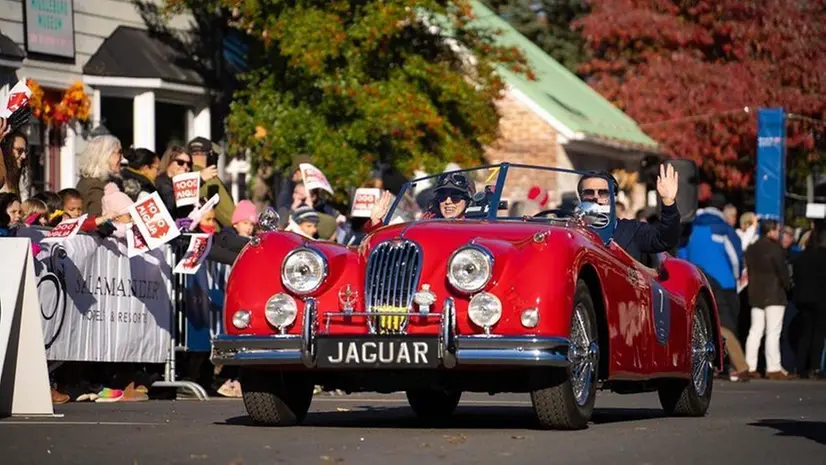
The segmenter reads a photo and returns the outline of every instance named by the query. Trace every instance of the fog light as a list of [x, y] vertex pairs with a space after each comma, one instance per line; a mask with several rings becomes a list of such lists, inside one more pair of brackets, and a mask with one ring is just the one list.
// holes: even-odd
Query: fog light
[[468, 309], [468, 315], [471, 321], [478, 326], [484, 328], [486, 332], [489, 332], [490, 327], [499, 321], [502, 313], [502, 306], [500, 301], [494, 294], [483, 292], [474, 296], [470, 301]]
[[536, 327], [539, 321], [539, 314], [537, 308], [530, 308], [524, 310], [521, 314], [521, 323], [524, 327], [528, 328], [532, 328]]
[[279, 293], [274, 295], [267, 301], [265, 309], [265, 318], [269, 323], [279, 329], [284, 329], [295, 321], [297, 312], [297, 305], [294, 299], [290, 296], [284, 293]]
[[238, 310], [233, 314], [232, 321], [233, 326], [239, 329], [246, 329], [250, 324], [251, 316], [251, 312], [247, 310]]

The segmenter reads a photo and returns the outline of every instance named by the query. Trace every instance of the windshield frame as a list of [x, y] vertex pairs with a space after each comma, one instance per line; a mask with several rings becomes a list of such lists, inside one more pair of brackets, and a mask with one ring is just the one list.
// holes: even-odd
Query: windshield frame
[[[431, 179], [436, 179], [440, 176], [453, 173], [465, 173], [477, 171], [498, 169], [494, 193], [491, 197], [487, 213], [484, 217], [480, 215], [467, 219], [494, 221], [523, 220], [523, 217], [498, 216], [499, 206], [507, 177], [510, 168], [517, 168], [556, 172], [576, 175], [580, 177], [590, 175], [597, 177], [605, 176], [593, 171], [581, 171], [572, 169], [505, 162], [501, 163], [482, 165], [464, 169], [447, 171], [410, 180], [404, 183], [383, 220], [384, 226], [389, 224], [399, 204], [409, 189], [417, 183]], [[614, 192], [614, 183], [608, 180], [610, 199], [610, 213], [611, 225], [600, 229], [588, 227], [598, 233], [607, 242], [613, 234], [613, 230], [616, 223], [616, 192]], [[532, 222], [552, 222], [569, 221], [573, 218], [565, 218], [531, 217]]]

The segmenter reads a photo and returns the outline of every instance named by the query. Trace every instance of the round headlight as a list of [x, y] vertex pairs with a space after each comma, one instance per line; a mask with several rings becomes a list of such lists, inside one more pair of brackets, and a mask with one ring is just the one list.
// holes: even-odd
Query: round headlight
[[303, 248], [297, 249], [289, 253], [284, 260], [281, 273], [283, 285], [292, 292], [299, 294], [306, 294], [315, 291], [322, 283], [326, 275], [326, 262], [323, 256], [319, 253], [310, 249]]
[[251, 312], [246, 310], [238, 310], [233, 314], [232, 321], [233, 326], [238, 329], [244, 329], [249, 327], [251, 318]]
[[280, 329], [288, 326], [295, 321], [297, 312], [297, 306], [295, 300], [290, 296], [284, 293], [279, 293], [274, 295], [267, 301], [265, 309], [265, 318], [270, 324]]
[[499, 321], [502, 313], [502, 305], [499, 299], [493, 294], [483, 292], [478, 294], [471, 298], [468, 309], [468, 315], [471, 321], [478, 326], [485, 328], [489, 328]]
[[473, 246], [461, 249], [456, 252], [450, 260], [448, 264], [448, 280], [457, 290], [469, 293], [476, 292], [484, 288], [491, 278], [493, 261], [491, 254], [484, 249]]

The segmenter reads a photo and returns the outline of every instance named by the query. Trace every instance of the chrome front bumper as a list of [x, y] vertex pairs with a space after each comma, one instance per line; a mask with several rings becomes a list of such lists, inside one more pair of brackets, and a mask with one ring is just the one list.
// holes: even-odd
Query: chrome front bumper
[[[557, 337], [479, 335], [463, 336], [456, 334], [456, 316], [453, 300], [449, 298], [445, 302], [440, 318], [439, 354], [442, 368], [453, 368], [458, 365], [469, 366], [540, 366], [565, 367], [569, 365], [568, 353], [569, 339]], [[302, 365], [307, 368], [314, 368], [316, 364], [315, 342], [317, 327], [317, 305], [315, 299], [307, 299], [301, 335], [245, 336], [219, 335], [213, 339], [211, 359], [214, 364], [227, 365]]]

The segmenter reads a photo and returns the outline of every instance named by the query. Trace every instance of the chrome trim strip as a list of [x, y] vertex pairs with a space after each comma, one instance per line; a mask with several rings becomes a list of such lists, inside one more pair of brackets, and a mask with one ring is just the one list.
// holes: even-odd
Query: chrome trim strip
[[482, 365], [529, 366], [538, 366], [565, 367], [569, 365], [567, 355], [559, 352], [550, 352], [539, 350], [518, 351], [511, 349], [460, 349], [456, 352], [459, 365]]
[[477, 365], [534, 366], [538, 365], [545, 366], [564, 367], [569, 365], [568, 355], [569, 339], [560, 337], [514, 336], [478, 336], [456, 336], [456, 358], [459, 365]]
[[259, 336], [234, 336], [221, 334], [217, 336], [212, 341], [213, 350], [275, 350], [298, 349], [299, 336], [293, 335], [289, 335], [267, 336], [263, 337]]
[[568, 338], [556, 337], [516, 336], [493, 336], [457, 336], [457, 344], [459, 349], [478, 349], [485, 350], [504, 349], [502, 350], [510, 349], [519, 351], [528, 350], [558, 350], [567, 354], [567, 349], [570, 344]]
[[289, 364], [300, 364], [302, 360], [300, 348], [302, 344], [301, 337], [294, 335], [282, 335], [261, 337], [257, 336], [235, 336], [222, 334], [214, 338], [212, 342], [211, 361], [216, 364], [231, 365], [245, 365], [249, 364], [260, 365]]

